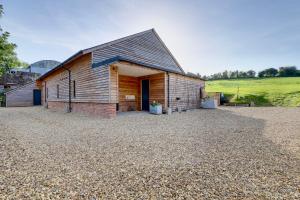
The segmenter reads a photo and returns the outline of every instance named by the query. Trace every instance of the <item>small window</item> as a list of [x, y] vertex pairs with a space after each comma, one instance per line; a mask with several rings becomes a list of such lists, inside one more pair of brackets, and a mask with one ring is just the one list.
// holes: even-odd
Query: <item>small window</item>
[[57, 85], [57, 98], [59, 98], [59, 85]]
[[45, 82], [44, 91], [45, 103], [47, 100], [47, 89], [46, 84]]
[[46, 88], [46, 97], [48, 98], [49, 97], [48, 94], [48, 88]]
[[73, 82], [73, 97], [76, 98], [76, 83], [74, 79]]

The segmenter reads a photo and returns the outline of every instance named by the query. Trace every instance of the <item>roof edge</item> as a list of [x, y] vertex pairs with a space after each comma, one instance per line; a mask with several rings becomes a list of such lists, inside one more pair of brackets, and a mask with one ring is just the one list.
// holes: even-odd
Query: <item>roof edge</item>
[[177, 71], [162, 69], [160, 67], [137, 61], [123, 57], [119, 56], [115, 56], [115, 57], [110, 58], [97, 63], [93, 63], [92, 66], [92, 68], [100, 67], [103, 66], [115, 63], [116, 62], [123, 61], [128, 62], [139, 65], [150, 68], [162, 71], [167, 72], [173, 73], [188, 77], [197, 79], [205, 81], [202, 78], [186, 74], [187, 73], [181, 73]]
[[151, 29], [152, 31], [162, 44], [172, 58], [174, 60], [176, 64], [180, 69], [184, 74], [185, 72], [177, 60], [173, 55], [169, 49], [163, 41], [155, 30], [154, 28]]
[[118, 56], [109, 59], [96, 63], [92, 63], [92, 67], [95, 67], [100, 66], [105, 64], [110, 64], [117, 61], [125, 61], [130, 62], [144, 66], [151, 68], [156, 69], [163, 71], [170, 72], [177, 74], [183, 75], [188, 77], [195, 78], [202, 80], [204, 80], [200, 78], [187, 75], [171, 52], [162, 40], [153, 27], [152, 29], [151, 29], [134, 34], [118, 39], [99, 45], [85, 49], [79, 51], [49, 71], [38, 78], [37, 81], [39, 81], [45, 78], [54, 72], [62, 68], [63, 68], [63, 66], [77, 58], [81, 56], [92, 52], [98, 48], [104, 47], [113, 43], [120, 41], [143, 34], [147, 32], [153, 32], [155, 36], [156, 36], [168, 53], [172, 58], [181, 71], [181, 73], [177, 71], [162, 69], [157, 66], [148, 64], [133, 60]]
[[55, 71], [56, 71], [61, 68], [66, 64], [72, 61], [82, 55], [84, 55], [83, 50], [82, 50], [78, 51], [78, 52], [74, 54], [70, 57], [55, 67], [49, 71], [38, 78], [37, 81], [40, 80], [44, 79], [46, 77]]
[[33, 80], [33, 81], [28, 82], [13, 89], [3, 93], [5, 94], [5, 95], [15, 91], [21, 88], [26, 87], [26, 86], [34, 83], [35, 85], [36, 81], [37, 80]]

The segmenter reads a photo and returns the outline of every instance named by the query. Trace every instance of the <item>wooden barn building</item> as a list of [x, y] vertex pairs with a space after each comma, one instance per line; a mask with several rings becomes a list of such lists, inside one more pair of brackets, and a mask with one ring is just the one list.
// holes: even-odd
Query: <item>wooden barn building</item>
[[164, 111], [170, 108], [174, 111], [198, 108], [200, 103], [201, 90], [204, 86], [204, 81], [199, 78], [187, 75], [157, 34], [154, 29], [145, 31], [97, 46], [83, 50], [78, 52], [56, 67], [40, 77], [37, 81], [37, 85], [41, 86], [42, 96], [42, 104], [49, 109], [61, 110], [86, 113], [99, 116], [108, 117], [114, 117], [117, 112], [148, 110], [151, 102], [155, 101], [161, 103]]
[[[0, 93], [3, 92], [5, 93], [5, 101], [4, 105], [7, 107], [21, 107], [28, 106], [41, 105], [41, 88], [37, 85], [35, 80], [41, 75], [45, 74], [48, 71], [56, 67], [59, 63], [58, 61], [50, 60], [41, 60], [30, 65], [26, 68], [21, 68], [13, 69], [8, 73], [0, 77]], [[4, 103], [0, 103], [0, 105]]]

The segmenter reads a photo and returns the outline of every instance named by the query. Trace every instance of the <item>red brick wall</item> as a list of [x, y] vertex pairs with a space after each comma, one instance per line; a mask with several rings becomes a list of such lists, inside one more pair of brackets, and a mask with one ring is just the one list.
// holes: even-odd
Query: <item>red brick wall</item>
[[[76, 102], [72, 102], [71, 107], [72, 105], [72, 112], [78, 113], [82, 113], [87, 114], [93, 116], [98, 116], [108, 118], [112, 118], [116, 116], [116, 104], [100, 103], [92, 103]], [[68, 102], [59, 102], [52, 101], [48, 102], [48, 108], [53, 110], [60, 111], [67, 111]]]
[[49, 102], [45, 104], [48, 104], [48, 108], [56, 111], [66, 111], [67, 105], [66, 103], [62, 102]]

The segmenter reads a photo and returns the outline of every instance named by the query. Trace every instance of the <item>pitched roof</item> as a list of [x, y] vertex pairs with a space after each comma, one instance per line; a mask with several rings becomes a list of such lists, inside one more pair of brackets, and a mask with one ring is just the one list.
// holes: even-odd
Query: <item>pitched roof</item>
[[181, 67], [169, 50], [163, 42], [154, 29], [149, 30], [138, 33], [103, 44], [82, 50], [81, 50], [66, 60], [55, 68], [51, 70], [38, 79], [41, 79], [47, 76], [54, 71], [60, 68], [67, 63], [75, 59], [80, 56], [88, 53], [92, 53], [92, 62], [94, 68], [113, 58], [120, 57], [124, 60], [129, 60], [136, 63], [141, 63], [148, 67], [151, 66], [158, 69], [165, 71], [173, 72], [181, 74], [185, 74], [184, 70]]
[[104, 44], [84, 50], [88, 52], [93, 52], [93, 64], [118, 56], [125, 58], [129, 60], [132, 60], [150, 65], [156, 66], [162, 70], [171, 71], [179, 73], [184, 73], [184, 72], [179, 64], [166, 46], [162, 41], [154, 29], [152, 29], [142, 32]]

